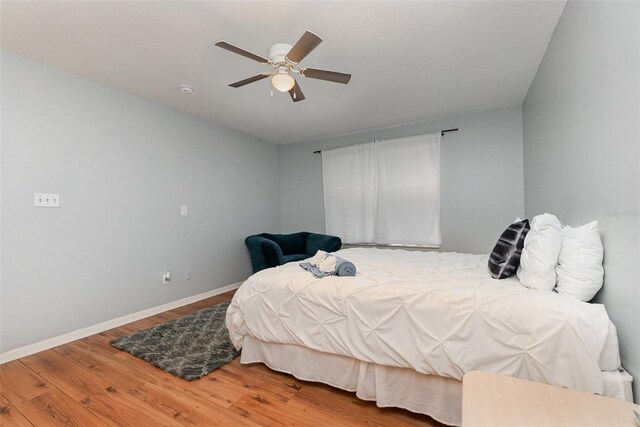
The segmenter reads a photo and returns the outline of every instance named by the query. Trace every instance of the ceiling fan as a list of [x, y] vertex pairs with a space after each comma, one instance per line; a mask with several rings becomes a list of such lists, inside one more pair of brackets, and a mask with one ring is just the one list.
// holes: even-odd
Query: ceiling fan
[[215, 45], [219, 47], [261, 63], [269, 65], [274, 69], [272, 71], [259, 74], [230, 84], [229, 86], [236, 88], [270, 77], [274, 88], [281, 92], [289, 92], [293, 102], [303, 101], [305, 97], [292, 74], [298, 74], [304, 77], [346, 84], [350, 81], [351, 75], [343, 73], [311, 68], [296, 68], [299, 62], [303, 60], [307, 55], [321, 43], [322, 39], [310, 31], [306, 31], [294, 46], [282, 43], [272, 45], [269, 52], [269, 59], [265, 58], [223, 41], [219, 41]]

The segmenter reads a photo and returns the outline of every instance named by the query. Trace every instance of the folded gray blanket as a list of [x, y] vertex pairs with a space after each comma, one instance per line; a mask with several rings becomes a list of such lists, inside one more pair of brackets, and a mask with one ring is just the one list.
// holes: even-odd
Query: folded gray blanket
[[356, 268], [353, 263], [335, 255], [336, 261], [336, 269], [332, 272], [325, 272], [321, 271], [318, 267], [311, 264], [307, 262], [301, 262], [299, 265], [304, 269], [312, 273], [316, 278], [320, 278], [332, 275], [343, 276], [356, 276]]

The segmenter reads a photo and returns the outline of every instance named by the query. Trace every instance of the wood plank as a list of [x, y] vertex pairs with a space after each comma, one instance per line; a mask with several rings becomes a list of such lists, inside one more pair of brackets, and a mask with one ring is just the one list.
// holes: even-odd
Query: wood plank
[[10, 403], [4, 396], [0, 394], [0, 426], [14, 426], [18, 427], [27, 426], [32, 426], [22, 414], [13, 406]]
[[148, 382], [152, 382], [156, 381], [155, 377], [146, 373], [116, 358], [110, 356], [85, 343], [77, 341], [52, 349], [62, 356], [90, 370], [91, 372], [118, 387], [126, 389], [134, 389], [143, 385]]
[[100, 393], [113, 385], [112, 381], [107, 381], [95, 375], [90, 371], [51, 350], [50, 350], [21, 359], [23, 363], [39, 374], [43, 378], [73, 399], [79, 401], [89, 395]]
[[361, 415], [366, 410], [368, 416], [375, 420], [379, 420], [384, 425], [388, 425], [391, 423], [400, 426], [418, 426], [441, 427], [446, 427], [446, 425], [441, 423], [426, 415], [412, 412], [401, 408], [393, 407], [386, 407], [388, 408], [379, 407], [373, 402], [366, 402], [356, 398], [358, 401], [366, 403], [366, 406], [361, 404], [358, 405]]
[[[395, 425], [402, 426], [441, 426], [436, 422], [431, 423], [431, 418], [416, 415], [416, 419], [408, 422], [397, 416], [402, 414], [403, 410], [389, 412], [386, 416], [369, 417], [366, 412], [374, 409], [382, 411], [386, 409], [377, 408], [373, 402], [360, 401], [361, 403], [350, 408], [353, 413], [345, 411], [337, 411], [329, 405], [325, 405], [322, 409], [319, 405], [312, 405], [297, 399], [297, 395], [285, 402], [260, 393], [252, 391], [246, 396], [232, 405], [231, 409], [257, 423], [263, 425], [315, 426], [320, 425], [345, 426], [360, 426], [364, 425], [381, 426]], [[318, 393], [320, 400], [331, 393]]]
[[57, 390], [50, 390], [50, 391], [27, 401], [21, 403], [18, 407], [19, 411], [35, 426], [107, 426], [104, 422], [88, 411], [63, 393]]
[[229, 409], [259, 425], [304, 426], [316, 426], [323, 423], [318, 423], [318, 419], [314, 418], [315, 412], [312, 414], [298, 410], [294, 407], [287, 407], [287, 403], [264, 393], [251, 391], [241, 399], [234, 403]]
[[187, 390], [167, 384], [158, 385], [149, 383], [131, 392], [133, 396], [143, 401], [148, 405], [186, 425], [215, 426], [255, 426], [256, 424], [242, 416], [231, 411], [227, 411], [223, 408], [200, 396]]
[[401, 409], [395, 408], [380, 408], [373, 402], [360, 399], [354, 393], [333, 388], [324, 384], [311, 382], [304, 382], [301, 391], [288, 402], [289, 406], [312, 407], [319, 412], [330, 412], [335, 416], [339, 416], [357, 424], [364, 424], [387, 425], [391, 423], [395, 426], [441, 426], [443, 425], [430, 418]]
[[236, 384], [227, 382], [213, 377], [206, 376], [206, 377], [188, 383], [176, 377], [168, 378], [163, 378], [165, 386], [168, 382], [177, 388], [184, 390], [188, 390], [207, 400], [212, 402], [219, 406], [226, 408], [230, 406], [235, 402], [248, 393], [247, 389]]
[[286, 402], [298, 392], [302, 387], [302, 382], [294, 377], [289, 375], [270, 370], [261, 364], [245, 365], [240, 365], [238, 357], [231, 362], [211, 373], [206, 378], [212, 379], [216, 378], [223, 381], [234, 383], [243, 387], [250, 391], [270, 394], [282, 401]]
[[49, 388], [44, 379], [26, 366], [20, 360], [17, 360], [0, 365], [0, 390], [3, 396], [14, 406], [23, 401], [31, 399], [49, 391]]
[[176, 377], [151, 365], [147, 362], [125, 352], [123, 352], [115, 357], [142, 371], [147, 371], [153, 368], [154, 376], [159, 382], [184, 390], [187, 390], [205, 399], [222, 407], [228, 407], [234, 402], [244, 396], [248, 391], [246, 388], [240, 385], [222, 380], [210, 374], [201, 379], [189, 382]]
[[164, 414], [154, 410], [141, 401], [126, 393], [115, 388], [109, 388], [105, 392], [87, 397], [80, 401], [81, 405], [105, 421], [110, 424], [121, 426], [182, 426], [179, 422]]
[[112, 354], [116, 354], [121, 352], [121, 350], [111, 346], [110, 341], [117, 338], [136, 332], [137, 329], [126, 327], [120, 327], [84, 338], [79, 341], [101, 349], [106, 352]]
[[0, 426], [24, 427], [29, 427], [33, 425], [15, 408], [11, 404], [6, 406], [0, 406]]
[[[286, 403], [288, 410], [304, 413], [313, 418], [318, 424], [325, 425], [337, 425], [346, 427], [367, 425], [372, 426], [385, 426], [382, 424], [372, 422], [367, 418], [359, 418], [357, 412], [353, 413], [346, 413], [338, 409], [334, 410], [328, 409], [319, 404], [315, 405], [311, 405], [307, 402], [300, 399], [296, 395]], [[389, 420], [389, 424], [398, 425], [403, 425]]]

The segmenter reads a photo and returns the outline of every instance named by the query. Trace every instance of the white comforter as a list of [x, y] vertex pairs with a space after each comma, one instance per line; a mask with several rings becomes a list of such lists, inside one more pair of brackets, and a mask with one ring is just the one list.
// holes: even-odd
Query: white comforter
[[619, 359], [616, 339], [609, 337], [610, 321], [603, 305], [586, 303], [568, 295], [526, 289], [515, 279], [493, 280], [487, 270], [487, 255], [357, 248], [338, 251], [338, 255], [353, 262], [359, 271], [356, 277], [328, 277], [316, 279], [296, 262], [257, 272], [240, 287], [227, 311], [226, 324], [235, 347], [240, 348], [245, 334], [269, 342], [292, 344], [382, 365], [411, 368], [419, 372], [461, 379], [466, 371], [484, 370], [599, 394], [603, 394], [603, 380], [599, 362], [608, 340], [615, 343], [615, 356]]

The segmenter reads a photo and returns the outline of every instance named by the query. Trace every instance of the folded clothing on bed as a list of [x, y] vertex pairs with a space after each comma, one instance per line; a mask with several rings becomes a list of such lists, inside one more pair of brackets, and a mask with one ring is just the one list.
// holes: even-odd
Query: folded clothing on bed
[[332, 275], [343, 276], [355, 276], [356, 272], [356, 268], [353, 263], [342, 258], [331, 254], [323, 253], [324, 258], [320, 260], [320, 250], [316, 255], [305, 262], [301, 262], [299, 265], [304, 269], [312, 273], [316, 278], [320, 278]]
[[316, 278], [320, 278], [331, 275], [331, 273], [325, 273], [321, 271], [318, 267], [311, 264], [307, 262], [302, 262], [298, 265], [304, 269], [312, 273]]
[[332, 274], [336, 269], [337, 262], [337, 258], [333, 255], [327, 254], [327, 255], [317, 266], [320, 271], [324, 273]]
[[314, 266], [318, 266], [326, 257], [328, 253], [322, 250], [318, 250], [314, 256], [305, 260], [304, 262], [308, 263]]

